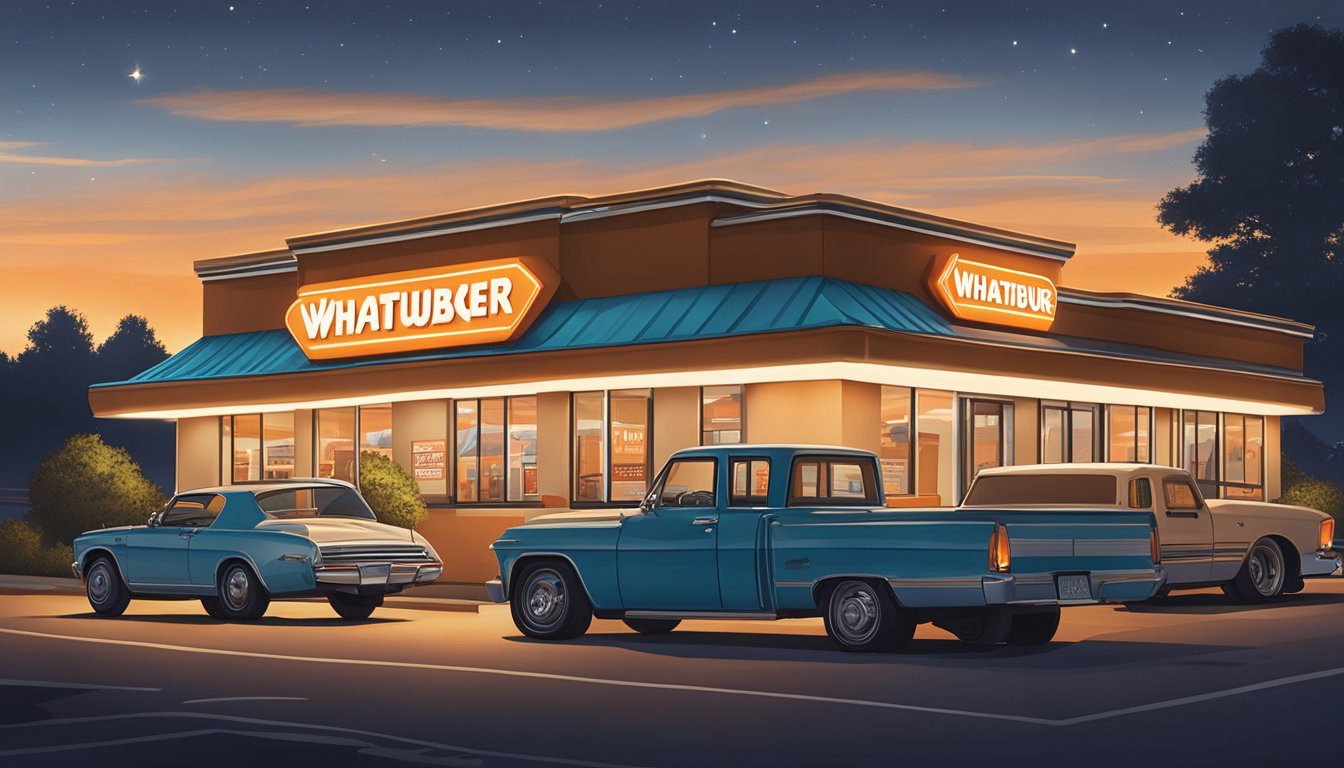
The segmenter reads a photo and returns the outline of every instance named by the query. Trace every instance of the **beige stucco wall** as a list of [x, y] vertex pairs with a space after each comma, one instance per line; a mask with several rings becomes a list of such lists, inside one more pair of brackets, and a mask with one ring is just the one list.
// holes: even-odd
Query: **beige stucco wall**
[[176, 425], [176, 491], [217, 485], [220, 481], [221, 449], [218, 417], [179, 418]]
[[545, 505], [566, 505], [570, 495], [570, 395], [564, 391], [538, 394], [537, 457], [538, 489]]
[[1041, 435], [1039, 423], [1039, 400], [1030, 398], [1014, 398], [1013, 451], [1012, 463], [1016, 465], [1039, 464]]
[[[392, 404], [392, 429], [393, 459], [410, 472], [413, 466], [412, 442], [426, 440], [447, 440], [448, 434], [449, 400], [424, 400], [418, 401], [397, 402]], [[442, 496], [448, 493], [448, 479], [451, 475], [450, 458], [453, 451], [445, 445], [445, 467], [443, 480], [419, 480], [421, 493], [430, 496]]]
[[698, 445], [700, 440], [701, 400], [699, 387], [655, 388], [653, 395], [653, 421], [652, 456], [653, 472], [657, 472], [674, 451]]
[[1177, 461], [1173, 447], [1174, 443], [1173, 428], [1173, 410], [1166, 408], [1155, 408], [1154, 412], [1153, 435], [1153, 445], [1154, 449], [1153, 460], [1155, 464], [1170, 466], [1175, 466]]
[[751, 384], [746, 386], [747, 443], [788, 443], [839, 444], [843, 441], [841, 381], [837, 380]]
[[880, 449], [881, 419], [881, 385], [849, 381], [841, 381], [842, 410], [840, 414], [842, 431], [839, 445], [867, 450], [877, 453]]
[[309, 409], [295, 410], [294, 417], [295, 441], [295, 476], [302, 477], [308, 477], [315, 474], [314, 456], [313, 411]]

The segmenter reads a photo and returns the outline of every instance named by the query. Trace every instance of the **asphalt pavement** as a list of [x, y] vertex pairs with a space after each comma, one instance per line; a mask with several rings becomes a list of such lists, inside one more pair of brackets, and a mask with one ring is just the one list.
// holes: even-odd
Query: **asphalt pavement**
[[81, 596], [0, 579], [0, 766], [290, 765], [451, 766], [849, 766], [910, 764], [1071, 766], [1329, 763], [1344, 701], [1344, 578], [1312, 581], [1305, 592], [1264, 608], [1234, 605], [1218, 592], [1181, 593], [1160, 602], [1129, 607], [1093, 606], [1067, 609], [1057, 641], [1041, 648], [976, 648], [927, 625], [898, 653], [853, 656], [832, 649], [819, 620], [771, 622], [689, 622], [665, 637], [638, 636], [618, 622], [595, 621], [590, 635], [567, 643], [536, 643], [520, 636], [503, 607], [455, 601], [410, 601], [379, 610], [368, 622], [346, 622], [321, 602], [275, 602], [262, 622], [235, 625], [209, 619], [195, 602], [137, 601], [120, 620], [95, 617]]

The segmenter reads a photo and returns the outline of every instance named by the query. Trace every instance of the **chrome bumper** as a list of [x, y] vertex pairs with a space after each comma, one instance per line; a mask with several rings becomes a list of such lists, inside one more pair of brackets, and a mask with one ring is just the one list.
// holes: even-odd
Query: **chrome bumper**
[[78, 579], [82, 579], [82, 567], [80, 561], [76, 561], [71, 563], [71, 568], [75, 578]]
[[1166, 581], [1166, 572], [1160, 566], [1152, 570], [1124, 571], [1093, 571], [1088, 574], [1092, 598], [1084, 600], [1059, 600], [1055, 573], [990, 575], [953, 579], [889, 579], [900, 605], [917, 608], [939, 608], [1005, 605], [1078, 605], [1146, 600], [1157, 592]]
[[1333, 574], [1341, 569], [1341, 554], [1333, 549], [1325, 551], [1318, 551], [1309, 556], [1303, 556], [1301, 564], [1301, 574], [1304, 578], [1328, 576]]
[[315, 581], [319, 584], [354, 586], [362, 586], [428, 584], [436, 580], [442, 573], [442, 563], [372, 563], [329, 565], [319, 565], [314, 567]]
[[486, 582], [485, 586], [490, 600], [494, 603], [502, 603], [506, 602], [506, 598], [502, 581], [499, 577]]

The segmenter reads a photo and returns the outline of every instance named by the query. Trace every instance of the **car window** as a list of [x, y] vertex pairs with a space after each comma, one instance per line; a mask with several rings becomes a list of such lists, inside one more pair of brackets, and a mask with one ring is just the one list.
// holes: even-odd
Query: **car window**
[[353, 490], [341, 487], [329, 486], [325, 487], [304, 487], [257, 493], [258, 506], [270, 517], [284, 519], [315, 517], [349, 517], [367, 519], [376, 519], [374, 514], [359, 494]]
[[1200, 505], [1199, 496], [1194, 487], [1189, 481], [1183, 478], [1170, 477], [1163, 480], [1164, 495], [1167, 509], [1198, 509]]
[[675, 461], [669, 465], [657, 498], [658, 507], [716, 507], [715, 489], [716, 461], [712, 459], [684, 459]]
[[162, 527], [207, 527], [212, 524], [224, 506], [224, 497], [213, 494], [194, 494], [175, 497], [161, 514], [158, 525]]
[[862, 467], [860, 463], [830, 462], [829, 467], [829, 480], [830, 496], [834, 498], [861, 499], [866, 497]]
[[732, 482], [730, 490], [730, 506], [765, 506], [769, 487], [770, 461], [762, 458], [733, 458], [730, 463]]
[[794, 462], [790, 484], [789, 504], [810, 506], [878, 504], [876, 491], [877, 485], [873, 463], [852, 458], [807, 457]]
[[1133, 478], [1130, 483], [1129, 500], [1129, 507], [1139, 509], [1146, 509], [1151, 508], [1153, 504], [1151, 483], [1149, 478]]
[[1057, 474], [984, 474], [977, 476], [963, 503], [969, 506], [987, 506], [1033, 504], [1066, 505], [1117, 505], [1117, 480], [1113, 475], [1061, 473]]

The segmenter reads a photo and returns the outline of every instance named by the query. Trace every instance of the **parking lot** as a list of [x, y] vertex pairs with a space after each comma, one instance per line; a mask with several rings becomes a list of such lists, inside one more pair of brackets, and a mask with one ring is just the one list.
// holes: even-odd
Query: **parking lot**
[[1183, 593], [1156, 604], [1069, 608], [1056, 642], [1042, 648], [974, 649], [927, 625], [900, 653], [865, 656], [833, 651], [818, 620], [760, 623], [689, 622], [667, 637], [637, 636], [618, 622], [596, 621], [589, 637], [558, 645], [523, 640], [503, 607], [446, 605], [450, 610], [382, 609], [366, 622], [341, 622], [323, 602], [280, 602], [257, 624], [227, 624], [208, 619], [195, 602], [134, 602], [121, 620], [95, 619], [82, 596], [54, 590], [5, 589], [0, 599], [0, 761], [7, 766], [68, 764], [143, 765], [188, 759], [193, 765], [244, 764], [257, 754], [276, 762], [298, 760], [377, 765], [886, 765], [910, 761], [1051, 765], [1288, 763], [1318, 759], [1337, 728], [1344, 671], [1338, 648], [1344, 633], [1344, 580], [1328, 578], [1269, 608], [1236, 606], [1214, 591]]

